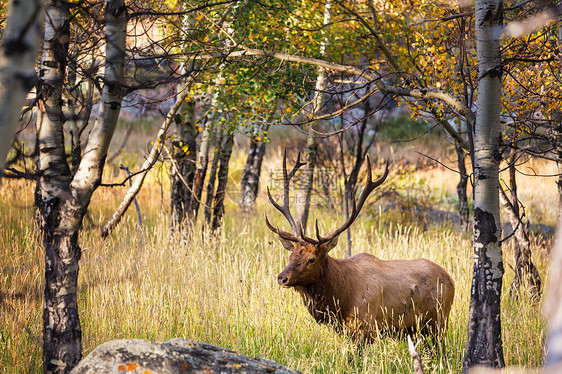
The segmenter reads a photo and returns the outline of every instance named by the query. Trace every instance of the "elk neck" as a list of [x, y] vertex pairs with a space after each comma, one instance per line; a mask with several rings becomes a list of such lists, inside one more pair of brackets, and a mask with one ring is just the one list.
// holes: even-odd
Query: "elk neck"
[[310, 313], [318, 323], [342, 323], [342, 316], [346, 314], [350, 302], [349, 297], [351, 291], [353, 275], [353, 269], [347, 266], [348, 259], [337, 259], [327, 256], [324, 264], [317, 280], [308, 284], [297, 286], [294, 288], [301, 294], [304, 303], [307, 307]]

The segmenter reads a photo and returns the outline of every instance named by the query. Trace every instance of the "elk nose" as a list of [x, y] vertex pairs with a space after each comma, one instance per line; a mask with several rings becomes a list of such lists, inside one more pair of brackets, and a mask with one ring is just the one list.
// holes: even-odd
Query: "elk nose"
[[279, 274], [278, 279], [278, 284], [282, 286], [285, 286], [288, 282], [288, 278], [287, 276], [283, 274]]

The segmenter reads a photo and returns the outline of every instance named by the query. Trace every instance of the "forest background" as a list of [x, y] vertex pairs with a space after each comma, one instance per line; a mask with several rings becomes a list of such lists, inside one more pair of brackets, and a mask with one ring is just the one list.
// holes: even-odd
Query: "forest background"
[[[275, 194], [284, 151], [292, 162], [300, 151], [309, 163], [297, 183], [296, 213], [304, 228], [315, 217], [326, 230], [345, 219], [356, 191], [361, 188], [368, 153], [381, 173], [385, 159], [391, 162], [391, 176], [334, 253], [338, 258], [366, 251], [384, 259], [425, 257], [447, 268], [458, 285], [448, 333], [421, 355], [428, 371], [457, 372], [475, 365], [539, 367], [544, 363], [546, 331], [541, 302], [560, 204], [559, 40], [558, 7], [550, 3], [481, 1], [473, 3], [365, 1], [285, 2], [226, 1], [222, 2], [146, 1], [71, 2], [50, 0], [25, 9], [17, 2], [2, 5], [5, 23], [2, 38], [3, 66], [22, 50], [33, 57], [29, 48], [16, 48], [35, 32], [44, 40], [39, 60], [31, 59], [31, 70], [40, 77], [8, 92], [11, 97], [24, 90], [24, 112], [1, 95], [4, 112], [15, 111], [20, 123], [1, 140], [10, 147], [2, 181], [1, 269], [2, 347], [0, 366], [14, 372], [66, 372], [99, 343], [116, 338], [162, 340], [179, 336], [225, 346], [251, 356], [263, 356], [306, 372], [404, 372], [411, 365], [404, 340], [385, 336], [365, 348], [312, 321], [296, 294], [279, 289], [275, 281], [287, 255], [264, 226], [263, 213], [276, 217], [263, 192], [268, 184]], [[20, 9], [26, 22], [17, 22], [10, 24]], [[507, 225], [502, 235], [500, 200]], [[124, 212], [134, 202], [137, 212]]]

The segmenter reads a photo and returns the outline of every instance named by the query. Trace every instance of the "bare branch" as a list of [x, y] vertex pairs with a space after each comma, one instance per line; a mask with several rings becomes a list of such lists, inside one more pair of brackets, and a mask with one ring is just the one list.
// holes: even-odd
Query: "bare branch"
[[319, 59], [257, 49], [246, 47], [242, 45], [237, 46], [243, 50], [225, 50], [225, 53], [214, 53], [196, 56], [197, 59], [210, 59], [232, 57], [254, 56], [272, 58], [283, 61], [307, 64], [322, 67], [329, 72], [340, 72], [352, 76], [357, 76], [361, 78], [374, 83], [379, 90], [385, 93], [408, 97], [423, 99], [434, 99], [442, 101], [465, 118], [472, 125], [475, 121], [475, 115], [470, 108], [469, 108], [457, 98], [442, 90], [433, 88], [406, 88], [388, 85], [381, 80], [379, 75], [375, 75], [367, 70], [353, 66], [340, 64]]
[[[191, 79], [183, 86], [182, 91], [178, 96], [176, 102], [168, 113], [157, 135], [157, 139], [144, 163], [142, 168], [143, 172], [137, 175], [134, 181], [125, 196], [123, 200], [111, 218], [103, 227], [101, 231], [101, 237], [106, 238], [120, 221], [122, 217], [141, 188], [150, 167], [150, 165], [154, 163], [160, 154], [160, 149], [163, 144], [163, 140], [168, 129], [172, 123], [175, 115], [187, 97], [189, 93], [187, 89], [194, 80], [194, 77], [190, 77]], [[159, 142], [160, 138], [162, 142]]]

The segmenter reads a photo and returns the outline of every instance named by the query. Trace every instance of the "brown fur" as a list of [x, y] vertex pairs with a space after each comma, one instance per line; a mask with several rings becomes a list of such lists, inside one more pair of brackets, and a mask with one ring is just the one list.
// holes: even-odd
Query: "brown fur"
[[317, 246], [306, 242], [290, 242], [282, 240], [284, 246], [292, 251], [289, 264], [278, 276], [278, 283], [285, 287], [292, 287], [300, 293], [311, 315], [320, 323], [332, 323], [339, 326], [346, 326], [352, 334], [362, 338], [372, 338], [378, 330], [403, 331], [414, 331], [420, 329], [427, 329], [434, 333], [445, 330], [454, 296], [454, 282], [447, 272], [440, 266], [426, 259], [404, 260], [381, 260], [369, 254], [362, 253], [346, 259], [334, 259], [327, 254], [336, 244], [337, 238], [331, 241]]

